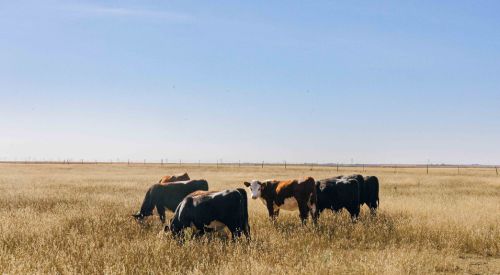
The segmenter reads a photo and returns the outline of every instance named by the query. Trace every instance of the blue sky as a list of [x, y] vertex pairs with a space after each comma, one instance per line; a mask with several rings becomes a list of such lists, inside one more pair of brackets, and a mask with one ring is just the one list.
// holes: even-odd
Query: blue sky
[[165, 157], [172, 161], [256, 161], [388, 163], [463, 163], [500, 164], [500, 1], [247, 1], [243, 4], [232, 1], [53, 1], [0, 1], [0, 159], [19, 159], [158, 160]]

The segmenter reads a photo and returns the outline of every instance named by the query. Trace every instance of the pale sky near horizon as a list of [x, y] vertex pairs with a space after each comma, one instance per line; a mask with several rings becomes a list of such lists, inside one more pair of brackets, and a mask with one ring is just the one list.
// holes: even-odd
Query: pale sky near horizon
[[225, 1], [0, 1], [0, 160], [81, 160], [154, 160], [214, 162], [218, 159], [229, 161], [380, 163], [419, 163], [500, 164], [500, 1], [251, 1], [240, 3]]

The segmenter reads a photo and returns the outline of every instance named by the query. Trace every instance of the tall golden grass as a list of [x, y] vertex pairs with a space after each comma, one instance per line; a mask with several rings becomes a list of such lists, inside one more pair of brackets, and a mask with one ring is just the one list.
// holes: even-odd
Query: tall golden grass
[[500, 273], [500, 179], [493, 171], [477, 169], [460, 169], [460, 175], [449, 169], [433, 169], [428, 176], [423, 169], [397, 169], [368, 168], [364, 174], [377, 175], [381, 182], [379, 214], [372, 219], [364, 205], [359, 222], [352, 224], [346, 212], [338, 214], [327, 213], [322, 215], [318, 226], [301, 226], [297, 212], [282, 212], [275, 225], [269, 222], [265, 208], [260, 201], [249, 200], [249, 215], [252, 237], [252, 242], [238, 241], [233, 243], [222, 236], [210, 236], [197, 240], [190, 240], [181, 245], [168, 235], [158, 234], [163, 228], [156, 216], [141, 226], [130, 217], [139, 207], [147, 188], [162, 176], [187, 171], [192, 178], [206, 178], [212, 190], [242, 187], [243, 180], [274, 178], [282, 179], [312, 176], [318, 179], [343, 174], [361, 172], [359, 168], [341, 168], [340, 173], [334, 168], [315, 167], [311, 172], [310, 167], [227, 167], [203, 166], [117, 165], [46, 165], [0, 164], [0, 273], [14, 274], [39, 273], [132, 273], [249, 274], [284, 274], [295, 273], [312, 274], [357, 273], [373, 274], [430, 273]]

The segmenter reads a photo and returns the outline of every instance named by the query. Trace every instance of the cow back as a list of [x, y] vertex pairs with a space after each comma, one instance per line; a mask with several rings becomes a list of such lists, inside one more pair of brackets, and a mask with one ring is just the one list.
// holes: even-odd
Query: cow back
[[351, 209], [359, 208], [360, 198], [360, 186], [357, 180], [353, 178], [347, 178], [343, 177], [339, 178], [335, 177], [318, 181], [316, 185], [316, 189], [318, 198], [318, 208], [320, 211], [324, 209], [332, 209], [336, 211], [344, 207]]
[[208, 182], [205, 180], [190, 180], [188, 181], [181, 181], [169, 183], [168, 185], [160, 185], [159, 189], [156, 195], [159, 196], [158, 200], [161, 201], [164, 206], [171, 211], [175, 211], [180, 202], [188, 195], [196, 191], [208, 191]]
[[186, 173], [182, 174], [176, 175], [168, 175], [161, 178], [159, 182], [161, 184], [168, 184], [172, 182], [182, 181], [186, 181], [190, 180], [190, 178], [188, 174]]

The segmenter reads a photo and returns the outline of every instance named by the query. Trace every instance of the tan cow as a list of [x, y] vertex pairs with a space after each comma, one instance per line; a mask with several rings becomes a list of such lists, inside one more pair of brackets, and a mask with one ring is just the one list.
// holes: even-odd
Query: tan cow
[[168, 175], [161, 178], [159, 182], [161, 184], [169, 183], [170, 182], [185, 181], [190, 180], [190, 178], [188, 174], [186, 173], [182, 174], [174, 175]]

